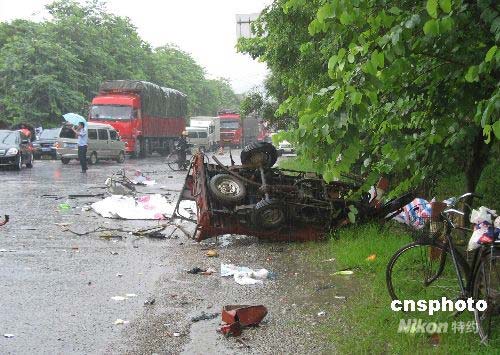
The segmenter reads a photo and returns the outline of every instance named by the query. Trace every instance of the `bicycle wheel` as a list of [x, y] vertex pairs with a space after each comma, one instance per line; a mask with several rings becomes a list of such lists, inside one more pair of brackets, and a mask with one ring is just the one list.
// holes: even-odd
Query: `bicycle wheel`
[[169, 167], [170, 169], [174, 171], [178, 171], [182, 170], [182, 166], [180, 166], [179, 161], [179, 157], [178, 153], [174, 151], [169, 154], [166, 159], [166, 163]]
[[[387, 265], [386, 274], [386, 282], [389, 294], [393, 300], [424, 300], [441, 299], [441, 297], [445, 297], [449, 299], [455, 299], [461, 292], [451, 255], [447, 247], [438, 242], [430, 240], [424, 240], [411, 243], [398, 250], [392, 257]], [[457, 261], [463, 277], [465, 286], [469, 267], [461, 255], [457, 253]]]
[[487, 308], [482, 311], [475, 309], [474, 314], [480, 337], [482, 341], [492, 346], [496, 347], [500, 346], [500, 255], [500, 250], [494, 249], [493, 252], [487, 251], [481, 258], [474, 276], [473, 289], [473, 298], [476, 302], [480, 300], [486, 300]]

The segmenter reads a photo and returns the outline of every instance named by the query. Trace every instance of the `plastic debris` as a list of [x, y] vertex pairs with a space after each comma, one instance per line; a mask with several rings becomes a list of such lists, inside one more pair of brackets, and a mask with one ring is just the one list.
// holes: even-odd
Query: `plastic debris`
[[219, 314], [220, 313], [214, 313], [208, 314], [202, 311], [202, 313], [198, 316], [191, 318], [191, 321], [194, 322], [198, 322], [204, 320], [208, 320], [216, 318]]
[[117, 319], [114, 323], [116, 325], [124, 325], [129, 323], [129, 321], [121, 319]]
[[130, 298], [134, 297], [137, 297], [137, 294], [129, 293], [125, 295], [126, 297]]
[[71, 209], [71, 206], [69, 204], [65, 203], [60, 203], [62, 204], [58, 204], [60, 205], [58, 206], [60, 210], [67, 210]]
[[232, 276], [234, 277], [235, 282], [241, 285], [246, 285], [263, 284], [263, 279], [269, 279], [270, 273], [267, 269], [263, 269], [255, 270], [245, 267], [238, 266], [231, 264], [221, 264], [221, 277]]
[[152, 305], [154, 304], [156, 300], [154, 298], [150, 298], [149, 300], [148, 298], [145, 302], [144, 300], [144, 305]]
[[14, 334], [10, 334], [6, 333], [5, 335], [4, 333], [4, 337], [7, 338], [12, 338], [16, 336]]
[[175, 332], [172, 334], [174, 337], [180, 337], [181, 335], [181, 333]]
[[367, 261], [371, 261], [371, 262], [375, 261], [376, 257], [376, 254], [373, 254], [369, 255], [366, 259]]
[[114, 296], [110, 298], [113, 300], [118, 301], [122, 301], [127, 299], [126, 297], [120, 296]]
[[218, 250], [212, 249], [211, 249], [207, 251], [206, 254], [207, 257], [218, 257], [219, 255], [217, 251]]
[[121, 277], [124, 275], [120, 273], [117, 273], [116, 275], [117, 277]]
[[341, 270], [343, 271], [338, 271], [332, 274], [333, 275], [352, 275], [353, 273], [353, 271], [351, 270]]
[[321, 311], [316, 315], [319, 317], [325, 316], [326, 314], [326, 312], [325, 311]]

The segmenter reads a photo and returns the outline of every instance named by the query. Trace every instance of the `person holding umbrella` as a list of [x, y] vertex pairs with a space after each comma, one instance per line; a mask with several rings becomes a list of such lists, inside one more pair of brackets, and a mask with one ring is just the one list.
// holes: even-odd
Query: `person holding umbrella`
[[85, 127], [86, 121], [83, 117], [77, 114], [73, 113], [68, 113], [62, 116], [69, 124], [77, 127], [70, 127], [78, 137], [78, 157], [82, 169], [82, 173], [86, 173], [87, 169], [87, 157], [86, 159], [88, 144], [88, 140], [87, 131]]
[[88, 169], [87, 164], [87, 157], [86, 159], [88, 144], [88, 140], [87, 131], [85, 127], [85, 122], [78, 122], [78, 127], [77, 125], [76, 130], [75, 127], [70, 128], [74, 131], [78, 138], [78, 156], [82, 171], [82, 173], [86, 173], [87, 169]]

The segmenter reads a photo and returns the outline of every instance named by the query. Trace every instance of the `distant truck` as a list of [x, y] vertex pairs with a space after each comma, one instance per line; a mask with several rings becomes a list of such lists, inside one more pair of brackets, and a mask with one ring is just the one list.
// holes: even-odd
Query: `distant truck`
[[190, 125], [187, 129], [188, 133], [188, 140], [195, 148], [199, 148], [205, 151], [215, 150], [220, 144], [220, 121], [219, 117], [203, 116], [196, 116], [190, 118]]
[[187, 109], [186, 95], [179, 91], [173, 89], [161, 87], [150, 82], [129, 80], [114, 80], [104, 82], [100, 87], [98, 95], [92, 101], [89, 114], [89, 122], [110, 124], [118, 131], [122, 140], [126, 142], [126, 152], [139, 158], [144, 157], [155, 151], [163, 155], [167, 154], [173, 149], [175, 141], [186, 128], [185, 120]]
[[218, 116], [220, 120], [221, 142], [221, 146], [242, 147], [243, 143], [243, 129], [240, 115], [236, 112], [231, 110], [222, 110], [218, 112]]

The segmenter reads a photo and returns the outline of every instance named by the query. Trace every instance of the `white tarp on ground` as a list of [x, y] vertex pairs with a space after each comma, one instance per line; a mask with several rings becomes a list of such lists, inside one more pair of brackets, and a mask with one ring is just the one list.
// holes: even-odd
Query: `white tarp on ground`
[[[134, 220], [157, 220], [171, 217], [175, 208], [175, 202], [169, 203], [166, 198], [159, 194], [147, 195], [135, 198], [130, 196], [114, 195], [108, 197], [91, 205], [92, 209], [97, 213], [106, 218], [116, 218]], [[179, 207], [179, 213], [185, 217], [189, 217], [197, 211], [193, 201], [182, 201]]]
[[242, 266], [238, 266], [231, 264], [225, 264], [221, 263], [221, 277], [233, 276], [236, 283], [241, 285], [245, 285], [262, 284], [264, 279], [267, 279], [269, 276], [269, 271], [265, 269], [254, 270], [247, 267]]

